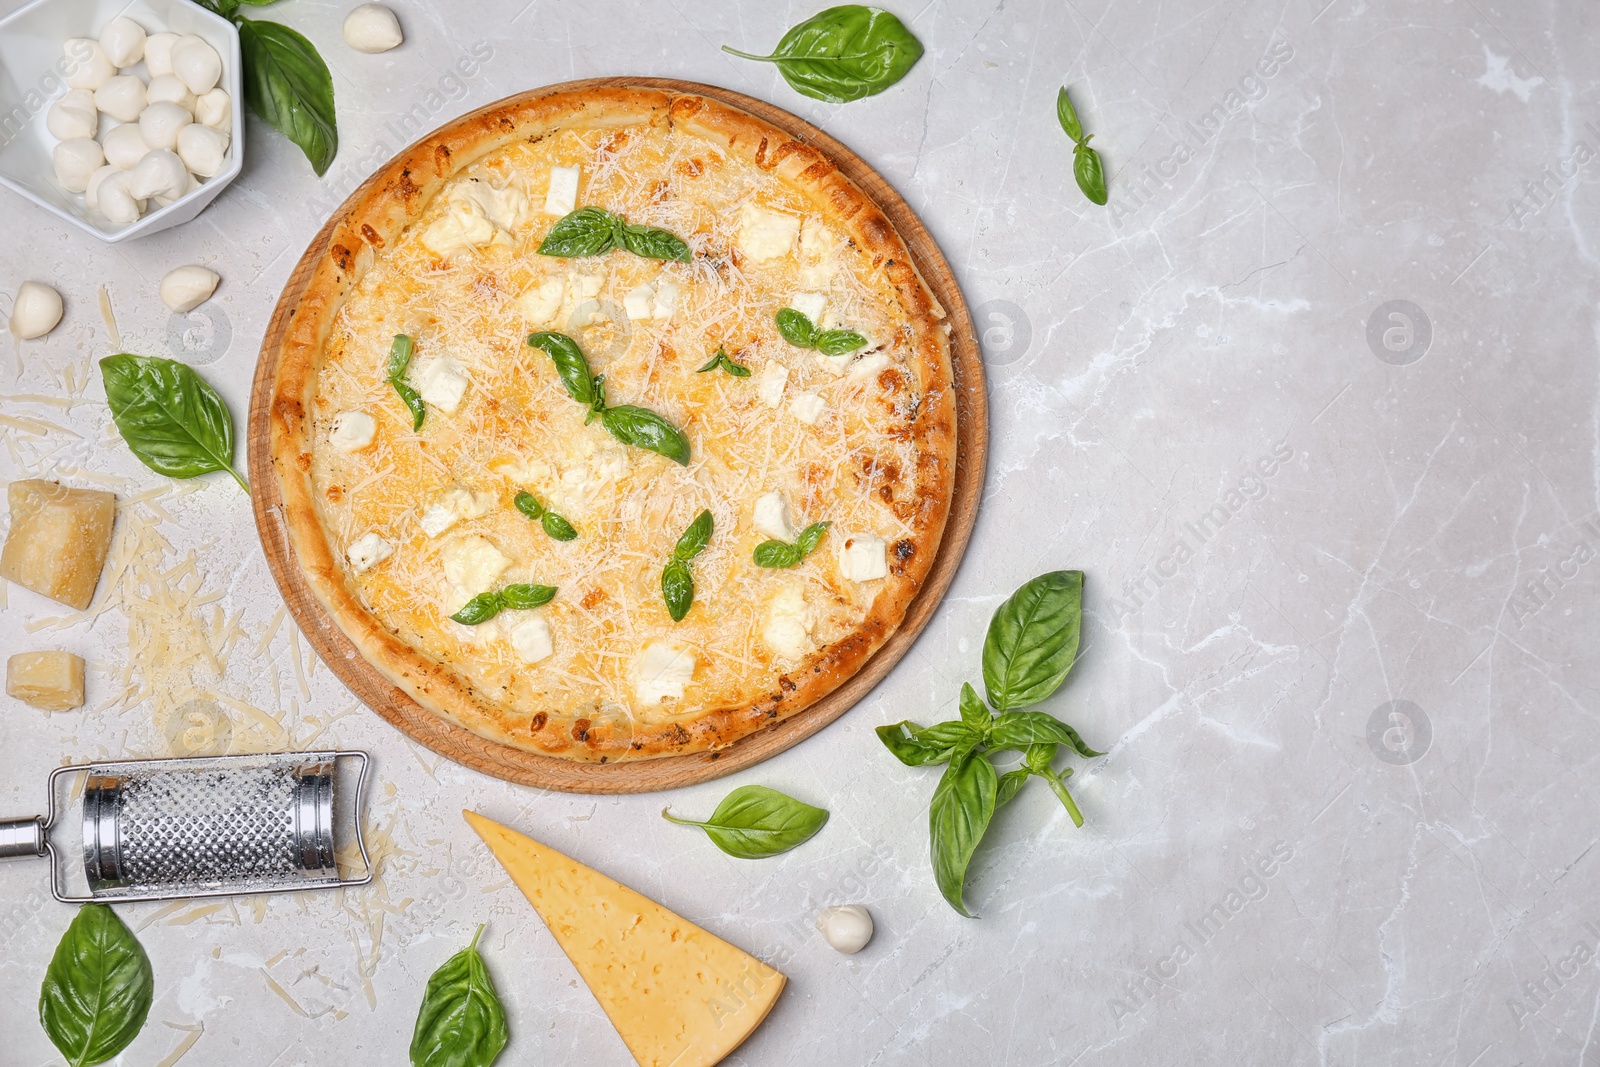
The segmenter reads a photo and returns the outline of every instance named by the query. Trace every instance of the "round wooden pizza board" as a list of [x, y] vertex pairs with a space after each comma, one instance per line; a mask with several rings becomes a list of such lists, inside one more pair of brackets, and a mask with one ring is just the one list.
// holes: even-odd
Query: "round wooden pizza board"
[[[546, 86], [526, 94], [531, 96], [596, 87], [628, 86], [702, 95], [750, 112], [822, 152], [878, 205], [907, 243], [920, 273], [948, 315], [957, 407], [958, 443], [952, 506], [933, 566], [898, 629], [859, 672], [812, 706], [718, 751], [603, 764], [571, 761], [528, 752], [487, 740], [422, 708], [369, 664], [311, 594], [295, 561], [282, 515], [282, 500], [270, 458], [268, 410], [282, 337], [319, 259], [326, 254], [332, 221], [315, 237], [288, 279], [265, 334], [252, 387], [248, 429], [248, 460], [255, 516], [267, 561], [292, 616], [320, 657], [356, 696], [409, 737], [449, 759], [498, 778], [551, 790], [600, 794], [648, 792], [699, 783], [752, 766], [801, 742], [834, 721], [870, 692], [910, 648], [948, 590], [967, 546], [982, 490], [987, 454], [987, 408], [981, 352], [971, 316], [947, 261], [918, 217], [896, 191], [856, 154], [817, 127], [769, 103], [719, 87], [671, 79], [600, 78]], [[351, 194], [352, 201], [365, 195], [370, 181]]]

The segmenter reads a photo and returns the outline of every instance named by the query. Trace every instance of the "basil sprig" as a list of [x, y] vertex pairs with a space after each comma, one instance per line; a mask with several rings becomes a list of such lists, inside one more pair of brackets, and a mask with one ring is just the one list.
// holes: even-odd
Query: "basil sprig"
[[171, 477], [185, 479], [215, 471], [227, 471], [248, 494], [251, 487], [233, 468], [233, 427], [230, 412], [219, 395], [187, 364], [160, 357], [147, 357], [123, 353], [101, 359], [100, 364], [107, 400], [119, 432], [135, 456], [150, 469]]
[[1089, 143], [1093, 135], [1084, 135], [1080, 121], [1065, 87], [1061, 87], [1058, 93], [1057, 102], [1057, 115], [1060, 125], [1074, 143], [1074, 177], [1081, 191], [1091, 202], [1102, 206], [1107, 203], [1108, 197], [1102, 161], [1098, 153]]
[[829, 8], [788, 30], [770, 56], [753, 55], [723, 45], [723, 50], [738, 57], [776, 64], [789, 85], [803, 95], [834, 103], [848, 102], [879, 93], [899, 81], [923, 53], [923, 46], [896, 16], [881, 9], [854, 4]]
[[463, 625], [475, 626], [492, 619], [504, 610], [530, 610], [548, 603], [556, 594], [558, 588], [543, 585], [531, 584], [510, 584], [499, 590], [483, 592], [477, 595], [449, 618]]
[[672, 557], [664, 567], [661, 580], [663, 596], [673, 622], [682, 621], [693, 604], [694, 590], [693, 578], [688, 563], [705, 549], [712, 534], [714, 525], [712, 513], [704, 509], [685, 530], [676, 543]]
[[793, 308], [784, 308], [775, 314], [776, 324], [780, 334], [787, 342], [799, 348], [817, 350], [828, 356], [842, 355], [863, 347], [867, 342], [865, 337], [854, 331], [841, 329], [821, 330], [803, 313]]
[[598, 207], [588, 206], [569, 213], [555, 223], [537, 250], [539, 254], [555, 257], [572, 258], [603, 255], [615, 248], [622, 248], [640, 257], [658, 260], [689, 262], [693, 254], [685, 241], [666, 230], [627, 222], [624, 218]]
[[821, 521], [807, 526], [802, 530], [793, 544], [776, 539], [769, 539], [758, 544], [753, 551], [753, 561], [760, 567], [779, 569], [795, 567], [815, 550], [821, 539], [831, 525], [831, 521]]
[[153, 998], [153, 973], [148, 957], [134, 934], [106, 904], [83, 904], [62, 937], [47, 968], [40, 993], [39, 1018], [47, 1036], [72, 1067], [88, 1067], [112, 1060], [134, 1040], [146, 1021]]
[[577, 342], [567, 335], [551, 331], [539, 331], [528, 336], [526, 343], [549, 354], [566, 390], [574, 400], [589, 407], [586, 424], [598, 418], [609, 433], [622, 443], [656, 452], [686, 467], [690, 457], [690, 446], [686, 436], [663, 417], [647, 409], [632, 405], [607, 406], [602, 375], [593, 375], [588, 362]]
[[[1023, 709], [1043, 701], [1059, 688], [1075, 661], [1079, 645], [1084, 574], [1080, 571], [1060, 571], [1044, 574], [1024, 584], [996, 610], [988, 628], [982, 659], [987, 704], [969, 684], [963, 684], [959, 702], [960, 718], [925, 727], [906, 721], [876, 728], [877, 736], [895, 757], [908, 766], [947, 765], [929, 807], [930, 848], [936, 883], [947, 902], [962, 915], [971, 917], [962, 899], [966, 871], [996, 809], [1014, 797], [1030, 776], [1044, 779], [1078, 827], [1084, 819], [1065, 783], [1072, 770], [1052, 768], [1059, 746], [1065, 745], [1084, 759], [1104, 755], [1088, 746], [1076, 730], [1047, 713]], [[1015, 749], [1025, 753], [1020, 767], [997, 775], [990, 753]]]
[[543, 507], [533, 495], [525, 491], [518, 491], [513, 500], [514, 506], [530, 520], [540, 522], [545, 534], [558, 541], [571, 541], [577, 537], [578, 533], [568, 520], [562, 516]]
[[720, 850], [732, 856], [749, 859], [763, 858], [783, 853], [805, 842], [819, 832], [830, 816], [826, 810], [806, 804], [775, 790], [760, 785], [747, 785], [734, 790], [717, 807], [708, 821], [698, 821], [672, 816], [669, 809], [663, 809], [663, 817], [676, 824], [701, 827]]
[[386, 368], [386, 379], [396, 391], [412, 415], [413, 431], [419, 431], [425, 419], [426, 407], [417, 390], [408, 383], [407, 374], [414, 350], [414, 339], [407, 335], [399, 334], [393, 338]]
[[416, 1022], [409, 1052], [411, 1067], [490, 1067], [510, 1039], [504, 1009], [477, 945], [484, 928], [480, 925], [470, 944], [439, 967], [429, 979]]
[[750, 377], [752, 372], [747, 366], [736, 362], [728, 356], [723, 347], [721, 345], [712, 359], [698, 369], [696, 373], [704, 373], [713, 371], [720, 367], [730, 375], [740, 379]]

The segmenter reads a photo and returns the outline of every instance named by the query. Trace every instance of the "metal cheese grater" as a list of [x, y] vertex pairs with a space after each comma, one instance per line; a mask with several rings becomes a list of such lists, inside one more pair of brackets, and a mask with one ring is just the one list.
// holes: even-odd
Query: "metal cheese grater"
[[[361, 751], [319, 752], [103, 762], [58, 768], [49, 775], [49, 808], [47, 816], [0, 821], [0, 857], [50, 857], [52, 894], [59, 901], [154, 900], [365, 885], [373, 878], [361, 825], [362, 792], [370, 759]], [[72, 851], [61, 838], [73, 832], [70, 819], [57, 828], [59, 789], [81, 797], [82, 881], [60, 861]], [[363, 867], [360, 877], [341, 876], [335, 846], [348, 837], [336, 831], [336, 818], [346, 812]], [[353, 786], [338, 787], [359, 763]]]

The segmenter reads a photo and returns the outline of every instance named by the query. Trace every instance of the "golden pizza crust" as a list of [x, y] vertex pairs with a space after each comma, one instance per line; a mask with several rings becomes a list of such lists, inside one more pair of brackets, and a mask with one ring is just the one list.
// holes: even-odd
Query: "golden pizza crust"
[[[324, 249], [277, 353], [277, 372], [269, 408], [270, 458], [280, 483], [289, 542], [314, 596], [371, 664], [423, 707], [482, 736], [519, 749], [574, 760], [600, 761], [645, 758], [718, 749], [814, 703], [856, 673], [898, 627], [934, 560], [951, 502], [957, 433], [948, 336], [941, 309], [922, 280], [903, 241], [873, 202], [818, 151], [754, 116], [709, 98], [640, 88], [609, 87], [526, 95], [473, 112], [412, 146], [367, 182], [325, 230]], [[513, 716], [451, 666], [432, 659], [399, 638], [365, 608], [329, 531], [312, 477], [318, 377], [339, 307], [380, 255], [423, 215], [435, 194], [455, 175], [491, 152], [562, 129], [612, 128], [642, 124], [685, 128], [781, 179], [811, 199], [830, 225], [867, 254], [893, 290], [910, 344], [920, 403], [901, 431], [915, 448], [917, 496], [905, 519], [913, 532], [888, 546], [889, 572], [860, 625], [773, 679], [770, 692], [759, 700], [656, 723], [609, 716], [599, 720], [526, 707]]]

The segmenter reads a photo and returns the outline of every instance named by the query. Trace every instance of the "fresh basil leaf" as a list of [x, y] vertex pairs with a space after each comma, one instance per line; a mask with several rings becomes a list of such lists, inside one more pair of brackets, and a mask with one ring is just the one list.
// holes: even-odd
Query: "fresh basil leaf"
[[227, 471], [248, 494], [250, 486], [232, 469], [233, 427], [230, 413], [219, 395], [188, 365], [174, 360], [123, 353], [100, 360], [107, 400], [120, 434], [136, 457], [153, 471], [176, 478], [190, 478], [213, 471]]
[[809, 525], [802, 530], [797, 538], [795, 546], [801, 558], [808, 556], [814, 551], [831, 525], [832, 521], [821, 521]]
[[[202, 6], [226, 18], [232, 20], [242, 0], [195, 0]], [[264, 0], [248, 0], [255, 4], [260, 4]]]
[[668, 231], [643, 225], [627, 224], [622, 230], [620, 243], [628, 251], [640, 257], [658, 260], [690, 262], [693, 254], [686, 242]]
[[974, 748], [984, 742], [984, 732], [971, 726], [962, 720], [950, 720], [917, 730], [916, 735], [919, 740], [938, 746], [948, 751], [964, 748]]
[[1039, 775], [1045, 778], [1049, 786], [1067, 811], [1075, 826], [1081, 828], [1084, 823], [1084, 818], [1065, 784], [1065, 779], [1071, 776], [1072, 772], [1069, 768], [1059, 774], [1053, 771], [1045, 771]]
[[698, 821], [678, 818], [663, 809], [663, 816], [673, 823], [702, 827], [719, 849], [730, 855], [741, 858], [762, 858], [786, 852], [814, 836], [828, 820], [829, 814], [826, 810], [809, 805], [764, 786], [748, 785], [734, 790], [718, 806], [708, 821]]
[[614, 248], [614, 217], [604, 209], [590, 206], [578, 209], [564, 216], [555, 223], [537, 250], [539, 254], [556, 257], [571, 258], [601, 255]]
[[923, 53], [923, 46], [896, 16], [881, 9], [854, 4], [829, 8], [793, 27], [781, 40], [771, 56], [757, 56], [724, 46], [723, 50], [741, 58], [775, 63], [790, 86], [803, 95], [834, 103], [848, 102], [879, 93], [899, 81]]
[[553, 512], [545, 511], [540, 522], [544, 532], [554, 540], [565, 542], [577, 539], [578, 533], [569, 521], [562, 516]]
[[708, 510], [703, 510], [691, 523], [677, 541], [673, 554], [677, 559], [687, 562], [701, 553], [708, 543], [714, 528], [713, 514]]
[[797, 347], [808, 349], [815, 349], [817, 342], [817, 329], [808, 317], [798, 310], [791, 308], [783, 308], [776, 313], [775, 320], [778, 331], [785, 341]]
[[907, 720], [898, 723], [877, 727], [875, 731], [880, 740], [899, 761], [908, 766], [922, 766], [946, 762], [949, 758], [952, 749], [920, 736], [922, 728]]
[[529, 519], [533, 521], [539, 521], [545, 513], [544, 508], [532, 494], [525, 491], [519, 491], [514, 497], [513, 502], [516, 509]]
[[690, 447], [686, 436], [663, 417], [649, 410], [631, 404], [605, 408], [600, 415], [603, 425], [611, 435], [622, 443], [656, 452], [686, 467], [690, 457]]
[[996, 771], [986, 754], [969, 750], [956, 756], [946, 768], [931, 800], [929, 816], [931, 857], [937, 885], [947, 902], [963, 916], [972, 917], [964, 904], [962, 891], [970, 861], [990, 822], [996, 805], [998, 786]]
[[1074, 149], [1074, 177], [1080, 189], [1089, 201], [1102, 206], [1107, 203], [1108, 195], [1102, 161], [1097, 151], [1089, 146], [1087, 138]]
[[39, 1018], [45, 1033], [72, 1067], [102, 1064], [116, 1057], [135, 1039], [145, 1023], [153, 1000], [153, 973], [148, 957], [136, 937], [108, 906], [92, 903], [81, 906], [61, 939], [46, 970], [39, 1001]]
[[1042, 743], [1071, 744], [1071, 729], [1047, 713], [1034, 711], [1012, 711], [1003, 713], [994, 719], [988, 742], [996, 749], [1024, 749], [1032, 745]]
[[960, 693], [959, 706], [962, 721], [969, 727], [987, 734], [994, 721], [992, 714], [969, 683], [963, 683]]
[[752, 372], [747, 366], [737, 363], [728, 356], [723, 348], [719, 347], [715, 356], [704, 365], [697, 369], [697, 373], [703, 373], [715, 370], [720, 366], [729, 374], [738, 378], [749, 378]]
[[426, 405], [415, 388], [405, 381], [392, 378], [391, 383], [412, 416], [413, 431], [419, 431], [424, 422], [426, 414]]
[[567, 335], [551, 331], [538, 331], [528, 336], [526, 343], [547, 353], [551, 358], [566, 390], [572, 398], [582, 404], [593, 405], [598, 397], [596, 382], [586, 358], [577, 342]]
[[466, 605], [449, 617], [454, 621], [463, 625], [475, 626], [494, 618], [505, 606], [499, 592], [489, 591], [474, 596]]
[[1042, 774], [1052, 768], [1053, 762], [1057, 753], [1058, 745], [1054, 743], [1040, 743], [1029, 746], [1025, 751], [1023, 764], [1024, 768], [1036, 774]]
[[997, 809], [1011, 800], [1020, 789], [1030, 775], [1030, 771], [1026, 767], [1015, 769], [999, 776], [997, 787], [996, 804]]
[[259, 20], [244, 20], [237, 23], [242, 56], [245, 101], [254, 112], [300, 147], [319, 176], [325, 173], [336, 155], [338, 144], [333, 85], [329, 70], [312, 43], [298, 32], [280, 24]]
[[443, 964], [430, 976], [417, 1019], [410, 1048], [411, 1067], [490, 1067], [508, 1042], [509, 1035], [503, 1007], [477, 945], [484, 927], [480, 926], [471, 943]]
[[1028, 581], [1000, 606], [990, 621], [982, 656], [982, 668], [989, 704], [1000, 712], [1035, 704], [1051, 695], [1061, 684], [1072, 666], [1079, 645], [1084, 574], [1080, 571], [1058, 571], [1045, 574]]
[[499, 597], [503, 608], [513, 610], [531, 610], [550, 602], [558, 591], [556, 587], [534, 584], [510, 584], [499, 591]]
[[825, 356], [839, 356], [863, 347], [867, 343], [865, 337], [853, 331], [841, 329], [822, 331], [815, 337], [815, 347]]
[[1081, 123], [1068, 95], [1067, 89], [1063, 86], [1059, 89], [1056, 104], [1058, 120], [1062, 128], [1075, 144], [1081, 143], [1084, 139]]
[[414, 351], [414, 339], [406, 334], [396, 334], [393, 339], [386, 366], [386, 377], [390, 382], [403, 379], [409, 367]]
[[662, 572], [661, 585], [664, 600], [670, 616], [674, 622], [681, 621], [687, 614], [692, 605], [694, 594], [694, 585], [692, 575], [686, 561], [676, 557], [669, 560]]
[[769, 539], [758, 544], [753, 551], [753, 560], [759, 567], [778, 569], [791, 568], [801, 563], [801, 556], [796, 546], [774, 539]]

